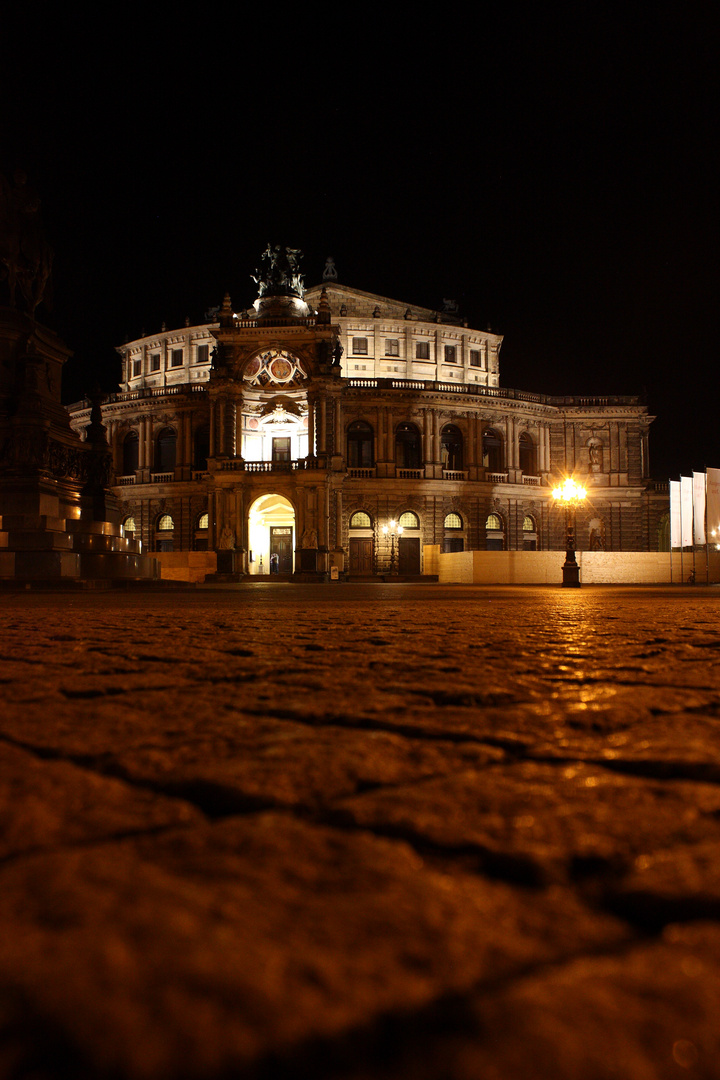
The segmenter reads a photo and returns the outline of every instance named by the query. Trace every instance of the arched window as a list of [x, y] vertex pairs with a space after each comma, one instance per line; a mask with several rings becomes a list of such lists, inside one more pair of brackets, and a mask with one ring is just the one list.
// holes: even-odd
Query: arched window
[[169, 552], [173, 551], [174, 541], [173, 533], [174, 527], [174, 521], [170, 514], [161, 514], [157, 520], [156, 525], [155, 550], [159, 552]]
[[419, 529], [420, 525], [418, 516], [413, 511], [405, 511], [400, 517], [397, 524], [404, 529]]
[[502, 471], [503, 464], [502, 441], [502, 437], [495, 429], [487, 428], [483, 434], [483, 466], [491, 472], [497, 472]]
[[443, 468], [447, 470], [463, 470], [463, 438], [460, 430], [455, 424], [446, 424], [441, 431], [441, 458]]
[[530, 515], [525, 515], [522, 524], [522, 530], [523, 550], [537, 550], [537, 529], [535, 519]]
[[156, 447], [156, 453], [155, 472], [166, 473], [174, 471], [176, 459], [176, 446], [177, 436], [176, 431], [172, 428], [165, 428], [158, 435]]
[[208, 425], [202, 425], [195, 430], [193, 444], [193, 468], [197, 471], [206, 471], [208, 467], [207, 462], [210, 450], [210, 431]]
[[519, 437], [519, 462], [520, 468], [523, 474], [532, 476], [536, 474], [535, 447], [531, 437], [528, 433], [524, 432]]
[[367, 468], [372, 467], [374, 463], [373, 430], [370, 424], [364, 421], [356, 421], [349, 425], [347, 432], [347, 446], [348, 468]]
[[395, 454], [396, 466], [400, 468], [417, 469], [422, 468], [422, 441], [419, 429], [413, 423], [402, 423], [396, 428], [395, 443]]
[[463, 521], [459, 514], [453, 512], [446, 515], [444, 521], [444, 530], [456, 534], [443, 537], [443, 552], [463, 551], [464, 547], [464, 538], [457, 535], [457, 531], [462, 530], [463, 526]]
[[490, 513], [487, 517], [485, 525], [486, 537], [486, 550], [504, 550], [504, 524], [502, 519], [498, 513]]
[[372, 520], [369, 514], [363, 511], [357, 511], [350, 517], [349, 528], [372, 528]]
[[195, 527], [193, 539], [193, 548], [197, 551], [207, 551], [208, 545], [209, 513], [205, 512], [198, 516]]
[[133, 538], [136, 531], [136, 524], [134, 516], [127, 516], [122, 523], [124, 532]]
[[135, 473], [138, 468], [139, 462], [139, 440], [137, 432], [132, 431], [125, 435], [122, 446], [122, 475], [129, 476]]

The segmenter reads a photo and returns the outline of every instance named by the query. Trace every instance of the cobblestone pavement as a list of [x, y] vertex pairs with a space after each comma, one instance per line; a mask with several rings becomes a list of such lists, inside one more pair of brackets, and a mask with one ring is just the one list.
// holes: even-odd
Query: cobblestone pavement
[[318, 1080], [653, 1080], [720, 1077], [720, 643], [717, 589], [491, 589], [394, 584], [303, 586], [274, 584], [171, 592], [1, 594], [0, 847], [0, 1077], [141, 1080], [302, 1077]]

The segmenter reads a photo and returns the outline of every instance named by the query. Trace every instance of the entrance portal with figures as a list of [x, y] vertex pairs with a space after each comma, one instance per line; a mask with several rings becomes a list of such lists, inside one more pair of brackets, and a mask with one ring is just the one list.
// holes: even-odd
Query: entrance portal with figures
[[248, 570], [249, 574], [294, 573], [294, 563], [295, 511], [288, 498], [275, 493], [262, 496], [255, 500], [249, 510], [248, 523]]

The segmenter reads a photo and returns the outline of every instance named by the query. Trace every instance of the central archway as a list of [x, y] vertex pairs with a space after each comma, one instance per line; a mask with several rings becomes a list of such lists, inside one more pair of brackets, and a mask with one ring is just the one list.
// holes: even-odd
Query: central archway
[[291, 501], [275, 492], [258, 497], [250, 506], [248, 518], [248, 570], [251, 575], [275, 573], [292, 573], [294, 569], [295, 535], [295, 513]]

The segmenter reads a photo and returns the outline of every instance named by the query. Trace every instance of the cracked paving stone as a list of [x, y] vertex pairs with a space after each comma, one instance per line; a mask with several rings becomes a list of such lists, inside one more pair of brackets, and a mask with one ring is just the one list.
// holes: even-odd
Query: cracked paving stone
[[[0, 916], [6, 931], [0, 943], [2, 984], [27, 1003], [36, 1022], [64, 1032], [65, 1054], [79, 1074], [137, 1077], [225, 1075], [271, 1057], [308, 1053], [313, 1040], [340, 1037], [347, 1031], [372, 1027], [383, 1014], [422, 1008], [443, 994], [464, 992], [577, 953], [626, 941], [627, 927], [609, 915], [589, 911], [568, 891], [526, 892], [460, 872], [446, 873], [427, 865], [407, 844], [298, 822], [285, 814], [265, 814], [250, 820], [233, 818], [217, 824], [125, 840], [114, 845], [25, 858], [0, 868]], [[18, 1043], [19, 1033], [10, 1023], [3, 1033], [6, 1043]]]

